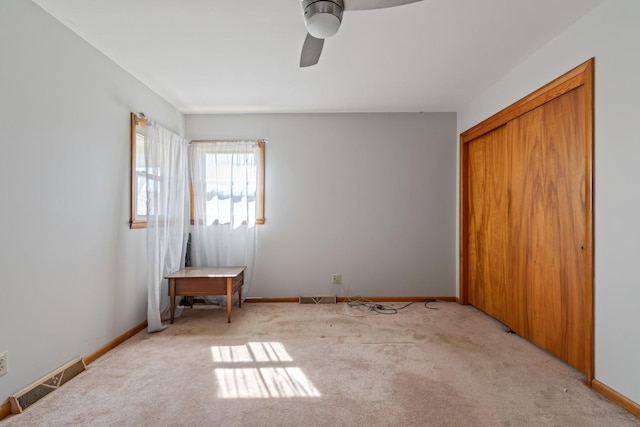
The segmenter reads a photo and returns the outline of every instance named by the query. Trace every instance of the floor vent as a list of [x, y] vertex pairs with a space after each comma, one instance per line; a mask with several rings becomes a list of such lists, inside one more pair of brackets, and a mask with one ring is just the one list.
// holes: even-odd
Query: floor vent
[[71, 361], [22, 390], [16, 394], [10, 397], [11, 408], [12, 414], [18, 414], [22, 412], [46, 395], [62, 386], [71, 379], [86, 369], [86, 367], [82, 359], [79, 358]]
[[335, 304], [337, 301], [335, 296], [299, 296], [299, 304]]

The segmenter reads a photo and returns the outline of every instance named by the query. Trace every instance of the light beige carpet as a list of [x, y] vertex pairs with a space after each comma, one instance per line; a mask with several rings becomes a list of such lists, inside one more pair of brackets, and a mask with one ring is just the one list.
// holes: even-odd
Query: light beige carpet
[[235, 308], [231, 325], [226, 323], [226, 311], [208, 306], [195, 306], [161, 333], [142, 332], [90, 365], [88, 370], [23, 413], [0, 421], [0, 426], [406, 426], [640, 426], [640, 420], [584, 385], [583, 375], [515, 335], [506, 333], [503, 326], [470, 306], [439, 302], [427, 305], [416, 303], [394, 315], [373, 314], [365, 309], [337, 305], [245, 304], [242, 309]]

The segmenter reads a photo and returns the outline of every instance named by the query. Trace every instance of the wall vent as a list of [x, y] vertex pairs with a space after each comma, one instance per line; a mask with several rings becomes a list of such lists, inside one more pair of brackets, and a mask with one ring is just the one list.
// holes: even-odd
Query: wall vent
[[22, 413], [26, 409], [51, 392], [57, 389], [74, 377], [85, 370], [86, 367], [83, 360], [79, 358], [71, 361], [49, 374], [43, 377], [29, 386], [14, 395], [10, 397], [11, 411], [14, 414]]
[[299, 296], [299, 304], [335, 304], [337, 301], [335, 294], [330, 296]]

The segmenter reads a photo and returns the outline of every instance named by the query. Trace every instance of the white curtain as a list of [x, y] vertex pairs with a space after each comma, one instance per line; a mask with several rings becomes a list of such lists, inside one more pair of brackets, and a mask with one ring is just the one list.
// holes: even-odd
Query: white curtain
[[[228, 142], [197, 142], [189, 145], [189, 162], [194, 200], [194, 223], [192, 229], [191, 256], [192, 265], [201, 267], [246, 266], [243, 290], [243, 298], [248, 294], [253, 272], [256, 242], [256, 224], [259, 150], [258, 141], [230, 141]], [[226, 296], [210, 296], [205, 298], [206, 302], [226, 306]], [[238, 302], [236, 294], [232, 303]]]
[[[147, 274], [148, 294], [148, 332], [162, 331], [166, 326], [162, 324], [162, 318], [167, 318], [169, 307], [168, 287], [165, 275], [184, 267], [186, 229], [188, 218], [188, 175], [187, 140], [152, 121], [147, 120], [145, 154], [145, 164], [147, 175], [147, 244], [148, 270]], [[179, 309], [176, 314], [181, 314]]]

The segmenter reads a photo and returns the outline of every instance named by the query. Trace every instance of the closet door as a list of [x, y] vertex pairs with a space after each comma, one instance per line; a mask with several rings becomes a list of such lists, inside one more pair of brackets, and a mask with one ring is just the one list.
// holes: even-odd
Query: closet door
[[511, 323], [508, 311], [512, 305], [512, 296], [509, 288], [508, 219], [510, 167], [508, 148], [505, 138], [505, 128], [501, 127], [474, 140], [468, 145], [469, 167], [469, 234], [468, 247], [469, 267], [468, 271], [470, 284], [469, 302], [504, 323]]
[[522, 292], [523, 324], [512, 329], [581, 371], [585, 370], [584, 346], [585, 286], [585, 154], [584, 115], [580, 106], [584, 104], [584, 88], [579, 87], [513, 120], [509, 126], [509, 138], [515, 142], [511, 148], [512, 169], [511, 180], [512, 202], [509, 221], [510, 236], [509, 251], [512, 255], [512, 281]]

